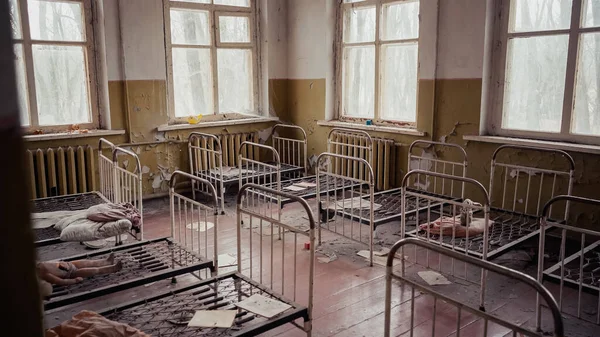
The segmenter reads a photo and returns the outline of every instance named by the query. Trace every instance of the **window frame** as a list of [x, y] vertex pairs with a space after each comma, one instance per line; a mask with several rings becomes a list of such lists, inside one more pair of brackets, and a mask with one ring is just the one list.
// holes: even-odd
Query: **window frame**
[[[258, 0], [249, 0], [250, 7], [243, 7], [224, 5], [186, 2], [182, 1], [163, 0], [164, 16], [165, 45], [167, 68], [167, 97], [169, 124], [177, 124], [186, 123], [189, 116], [183, 117], [175, 117], [175, 104], [172, 49], [174, 45], [171, 40], [171, 27], [170, 12], [171, 8], [208, 11], [208, 23], [211, 36], [209, 46], [175, 44], [175, 47], [205, 48], [210, 50], [213, 86], [213, 114], [207, 114], [203, 116], [218, 116], [223, 114], [219, 112], [218, 74], [217, 49], [248, 49], [252, 51], [252, 68], [253, 102], [254, 116], [258, 117], [262, 116], [260, 100], [262, 89], [260, 85], [261, 81], [259, 39]], [[249, 18], [250, 38], [250, 43], [237, 43], [221, 42], [218, 21], [220, 16], [244, 16]]]
[[[500, 0], [495, 3], [493, 28], [494, 32], [494, 41], [492, 49], [491, 100], [488, 107], [489, 111], [486, 122], [488, 135], [523, 138], [531, 138], [552, 141], [568, 141], [596, 145], [600, 145], [600, 135], [596, 136], [573, 133], [571, 130], [575, 99], [578, 61], [580, 40], [583, 33], [600, 32], [600, 27], [581, 27], [581, 21], [583, 14], [583, 0], [573, 0], [569, 28], [529, 32], [521, 32], [509, 33], [510, 18], [513, 14], [512, 0]], [[508, 46], [508, 38], [543, 36], [554, 36], [559, 34], [568, 34], [569, 38], [568, 42], [565, 84], [563, 99], [561, 130], [557, 133], [508, 129], [502, 127]]]
[[[55, 2], [73, 2], [82, 4], [83, 25], [85, 26], [85, 40], [81, 42], [62, 41], [50, 40], [35, 40], [31, 38], [28, 7], [28, 0], [16, 0], [19, 13], [20, 22], [21, 32], [21, 38], [12, 38], [14, 46], [19, 44], [23, 47], [23, 52], [28, 103], [29, 109], [29, 125], [23, 127], [26, 133], [34, 133], [40, 131], [43, 133], [57, 133], [67, 131], [72, 125], [78, 125], [80, 129], [99, 129], [100, 125], [99, 86], [97, 82], [95, 44], [94, 17], [92, 5], [92, 0], [79, 0], [57, 1]], [[90, 123], [78, 123], [39, 126], [39, 121], [36, 90], [35, 77], [32, 51], [33, 45], [76, 46], [84, 47], [85, 66], [88, 84], [88, 101], [91, 117]], [[47, 0], [51, 2], [54, 0]]]
[[[345, 3], [344, 0], [337, 0], [336, 19], [335, 46], [336, 53], [335, 68], [335, 76], [336, 80], [335, 89], [337, 96], [335, 100], [335, 115], [338, 120], [344, 122], [359, 122], [363, 125], [367, 120], [371, 120], [374, 125], [393, 126], [400, 126], [406, 128], [416, 129], [419, 116], [419, 83], [421, 67], [420, 56], [421, 58], [421, 18], [422, 0], [367, 0], [359, 2], [349, 3]], [[381, 83], [384, 77], [380, 72], [382, 65], [382, 50], [384, 46], [412, 42], [417, 42], [417, 72], [416, 95], [416, 113], [414, 122], [381, 118], [382, 94], [382, 88]], [[344, 51], [346, 47], [370, 46], [371, 45], [375, 46], [375, 59], [374, 114], [373, 118], [369, 118], [349, 116], [344, 115], [344, 99], [343, 95], [344, 81]], [[382, 10], [384, 4], [403, 3], [410, 3], [417, 2], [420, 6], [418, 19], [419, 31], [419, 37], [411, 39], [387, 40], [381, 40], [381, 32]], [[344, 43], [344, 14], [346, 10], [353, 8], [368, 7], [375, 6], [376, 13], [375, 40], [371, 42]]]

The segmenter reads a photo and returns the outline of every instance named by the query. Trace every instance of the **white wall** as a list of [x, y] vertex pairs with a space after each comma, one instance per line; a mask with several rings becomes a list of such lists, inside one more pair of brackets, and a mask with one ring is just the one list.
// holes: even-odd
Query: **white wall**
[[288, 0], [288, 79], [321, 79], [325, 78], [329, 61], [326, 48], [327, 48], [326, 34], [327, 30], [332, 28], [327, 26], [326, 17], [326, 1], [332, 0]]
[[268, 74], [269, 79], [284, 79], [288, 78], [288, 25], [287, 21], [288, 5], [288, 0], [269, 0], [267, 3], [267, 20], [266, 27], [261, 27], [263, 34], [266, 28], [268, 51]]

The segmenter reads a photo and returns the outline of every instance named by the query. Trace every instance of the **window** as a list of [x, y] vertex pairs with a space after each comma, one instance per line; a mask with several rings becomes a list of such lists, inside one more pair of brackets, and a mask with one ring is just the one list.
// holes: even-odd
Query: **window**
[[600, 143], [600, 108], [599, 104], [600, 72], [600, 0], [503, 0], [499, 10], [509, 14], [500, 16], [499, 36], [500, 56], [496, 58], [496, 78], [491, 82], [500, 84], [494, 94], [491, 118], [491, 133], [500, 135], [533, 137], [554, 140], [576, 140], [589, 143]]
[[175, 1], [165, 0], [167, 9], [165, 12], [167, 44], [167, 55], [171, 120], [175, 120], [194, 115], [210, 115], [220, 113], [233, 113], [254, 114], [258, 112], [257, 39], [254, 21], [255, 9], [255, 0], [197, 0]]
[[86, 129], [98, 127], [98, 109], [96, 101], [96, 87], [92, 71], [94, 62], [93, 47], [93, 36], [91, 24], [91, 5], [88, 0], [57, 1], [53, 0], [9, 0], [14, 48], [16, 74], [22, 125], [31, 129], [65, 129], [66, 125], [78, 124]]
[[391, 121], [416, 123], [417, 107], [419, 20], [419, 1], [415, 0], [396, 1], [382, 0], [343, 0], [340, 11], [341, 29], [341, 69], [340, 79], [341, 103], [339, 107], [341, 118], [373, 119], [377, 121]]

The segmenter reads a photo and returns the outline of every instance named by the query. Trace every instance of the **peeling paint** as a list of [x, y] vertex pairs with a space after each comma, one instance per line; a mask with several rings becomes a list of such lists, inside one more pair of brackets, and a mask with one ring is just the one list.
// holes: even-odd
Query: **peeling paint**
[[525, 173], [531, 176], [535, 176], [536, 174], [536, 172], [532, 170], [524, 169], [515, 169], [511, 170], [510, 174], [509, 174], [512, 179], [514, 179], [521, 173]]
[[149, 167], [144, 165], [142, 168], [142, 174], [146, 174], [150, 173], [150, 169]]
[[420, 169], [423, 170], [429, 171], [432, 169], [433, 165], [433, 161], [427, 159], [433, 159], [437, 157], [433, 151], [428, 150], [424, 149], [422, 155], [420, 156], [426, 159], [412, 159], [410, 162], [410, 170]]

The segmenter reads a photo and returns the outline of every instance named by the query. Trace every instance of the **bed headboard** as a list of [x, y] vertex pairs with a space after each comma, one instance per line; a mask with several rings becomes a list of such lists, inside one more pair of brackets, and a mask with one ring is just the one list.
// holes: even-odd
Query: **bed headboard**
[[114, 173], [113, 177], [114, 181], [114, 198], [113, 202], [122, 203], [130, 203], [139, 211], [141, 218], [140, 222], [141, 224], [140, 240], [144, 239], [143, 213], [142, 188], [142, 170], [139, 158], [135, 153], [117, 146], [113, 149], [112, 154], [113, 167]]
[[[409, 147], [408, 153], [408, 171], [415, 170], [422, 170], [450, 175], [460, 177], [466, 177], [468, 161], [467, 160], [467, 154], [463, 147], [456, 144], [437, 142], [433, 141], [417, 140], [412, 143]], [[464, 191], [465, 183], [461, 181], [440, 178], [434, 176], [422, 181], [419, 176], [415, 181], [416, 185], [410, 186], [436, 194], [458, 198], [464, 198]], [[447, 158], [439, 158], [437, 153], [443, 151], [447, 156]]]
[[[238, 272], [239, 272], [293, 301], [307, 306], [310, 317], [313, 305], [313, 297], [315, 258], [315, 221], [309, 205], [304, 199], [279, 191], [255, 184], [248, 184], [241, 187], [237, 197], [237, 240]], [[249, 189], [265, 195], [276, 195], [280, 198], [289, 198], [300, 204], [300, 211], [295, 213], [295, 217], [280, 220], [278, 216], [279, 206], [268, 199], [257, 202], [244, 197]], [[308, 262], [306, 253], [302, 252], [302, 246], [308, 242], [309, 246]], [[306, 296], [306, 301], [297, 301], [302, 296]]]
[[[272, 142], [273, 146], [278, 153], [282, 164], [285, 164], [304, 168], [304, 175], [308, 174], [307, 142], [307, 135], [304, 129], [296, 125], [276, 124], [272, 130]], [[294, 134], [299, 135], [299, 137], [293, 138]], [[280, 130], [284, 135], [279, 134]]]

